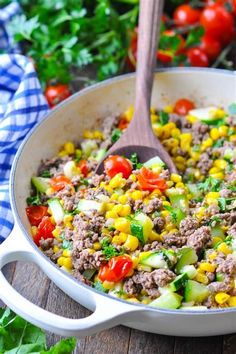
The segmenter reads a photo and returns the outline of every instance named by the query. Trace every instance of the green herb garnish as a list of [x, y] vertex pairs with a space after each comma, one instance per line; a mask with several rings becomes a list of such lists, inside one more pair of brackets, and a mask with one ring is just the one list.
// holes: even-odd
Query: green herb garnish
[[140, 169], [143, 165], [143, 164], [139, 162], [137, 153], [133, 153], [130, 158], [130, 160], [132, 163], [134, 169]]
[[112, 131], [111, 138], [112, 143], [116, 143], [114, 142], [118, 141], [122, 134], [122, 131], [120, 129], [116, 128]]
[[39, 197], [39, 195], [35, 195], [35, 196], [28, 197], [26, 200], [27, 204], [27, 205], [31, 206], [29, 205], [41, 205], [42, 203]]
[[169, 117], [168, 113], [164, 112], [165, 111], [160, 111], [159, 114], [159, 120], [161, 125], [164, 125], [168, 123], [169, 121]]
[[212, 177], [208, 177], [204, 182], [198, 183], [198, 189], [204, 192], [212, 191], [214, 192], [218, 192], [220, 189], [221, 181], [217, 179]]
[[50, 171], [46, 170], [45, 170], [41, 172], [40, 176], [46, 178], [50, 178], [51, 176]]

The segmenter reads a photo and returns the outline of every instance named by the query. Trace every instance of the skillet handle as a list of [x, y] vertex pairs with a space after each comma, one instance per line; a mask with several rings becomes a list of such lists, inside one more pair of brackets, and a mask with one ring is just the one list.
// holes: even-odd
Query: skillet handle
[[15, 312], [30, 322], [39, 327], [59, 335], [68, 336], [73, 336], [81, 338], [115, 326], [129, 319], [136, 320], [136, 315], [143, 310], [129, 304], [116, 301], [114, 305], [114, 300], [105, 297], [99, 294], [94, 294], [95, 311], [88, 317], [80, 319], [71, 319], [60, 316], [47, 311], [32, 303], [16, 291], [6, 279], [2, 272], [2, 267], [8, 263], [18, 260], [27, 261], [31, 262], [36, 260], [34, 249], [24, 237], [20, 236], [21, 231], [15, 227], [7, 239], [0, 246], [0, 298]]

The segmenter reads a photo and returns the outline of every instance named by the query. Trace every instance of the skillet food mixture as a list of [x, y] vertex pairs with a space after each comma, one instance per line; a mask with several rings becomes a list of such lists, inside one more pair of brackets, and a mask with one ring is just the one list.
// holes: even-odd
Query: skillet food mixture
[[181, 309], [195, 309], [220, 308], [236, 306], [236, 103], [231, 104], [226, 110], [216, 107], [196, 108], [194, 103], [186, 99], [180, 99], [173, 106], [168, 106], [161, 110], [151, 109], [151, 118], [154, 131], [172, 157], [180, 174], [170, 174], [158, 156], [141, 165], [135, 152], [128, 159], [121, 156], [108, 157], [105, 161], [105, 173], [97, 176], [94, 171], [97, 164], [110, 146], [120, 137], [132, 118], [134, 108], [130, 107], [123, 115], [109, 117], [104, 120], [101, 130], [84, 131], [84, 140], [76, 145], [72, 142], [66, 142], [57, 156], [42, 162], [37, 175], [32, 177], [32, 194], [27, 200], [26, 212], [30, 222], [33, 240], [48, 257], [62, 269], [69, 272], [77, 279], [99, 290], [119, 298], [160, 308]]

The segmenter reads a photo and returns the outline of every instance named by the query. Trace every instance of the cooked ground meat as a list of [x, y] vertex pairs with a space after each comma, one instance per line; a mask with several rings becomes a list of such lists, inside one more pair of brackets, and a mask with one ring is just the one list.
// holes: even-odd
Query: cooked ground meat
[[228, 232], [228, 234], [234, 238], [235, 240], [236, 238], [236, 223], [234, 223], [230, 228]]
[[148, 204], [143, 206], [142, 211], [145, 213], [149, 214], [155, 212], [153, 211], [158, 211], [162, 205], [162, 200], [156, 197], [152, 199], [151, 199], [149, 203]]
[[219, 264], [219, 265], [216, 271], [220, 273], [226, 274], [227, 275], [231, 277], [234, 277], [232, 276], [236, 275], [236, 261], [234, 257], [230, 253], [223, 262]]
[[162, 230], [165, 224], [165, 220], [161, 217], [155, 217], [153, 220], [154, 226], [156, 230], [156, 231], [160, 233]]
[[192, 125], [192, 129], [193, 143], [197, 145], [198, 144], [199, 144], [203, 141], [206, 136], [207, 132], [208, 134], [209, 129], [208, 125], [200, 123], [201, 122], [196, 122]]
[[199, 222], [196, 218], [189, 216], [185, 217], [180, 223], [180, 228], [179, 226], [180, 233], [182, 237], [187, 237], [191, 235], [199, 226]]
[[177, 247], [181, 247], [186, 244], [186, 237], [182, 237], [179, 232], [172, 232], [174, 233], [170, 233], [166, 235], [165, 234], [164, 241], [164, 247], [165, 245], [168, 249], [169, 246], [173, 246], [173, 245]]
[[224, 277], [224, 280], [221, 282], [218, 281], [210, 283], [208, 286], [208, 288], [211, 293], [226, 292], [230, 291], [232, 289], [233, 285], [231, 280], [230, 277]]
[[83, 251], [78, 251], [74, 248], [72, 254], [72, 259], [73, 265], [76, 270], [83, 271], [87, 269], [96, 269], [98, 270], [105, 261], [105, 255], [101, 252], [103, 251], [98, 251], [94, 253], [92, 253], [87, 249], [81, 250]]
[[212, 166], [213, 162], [211, 158], [209, 153], [206, 152], [201, 155], [201, 158], [197, 164], [197, 168], [199, 168], [202, 174], [206, 175], [209, 170]]
[[204, 226], [202, 226], [196, 230], [188, 237], [187, 242], [187, 246], [193, 247], [196, 251], [199, 254], [203, 249], [211, 244], [212, 240], [210, 227]]
[[162, 249], [163, 248], [163, 244], [157, 241], [153, 241], [155, 242], [147, 243], [143, 246], [143, 251], [158, 251]]
[[39, 242], [40, 246], [44, 252], [45, 251], [46, 251], [52, 248], [54, 243], [54, 238], [49, 238], [47, 239], [41, 238]]
[[139, 284], [135, 283], [132, 277], [130, 278], [129, 278], [125, 280], [123, 288], [125, 292], [129, 295], [138, 295], [142, 289], [142, 288], [141, 284]]
[[157, 269], [150, 273], [150, 275], [154, 281], [156, 285], [161, 286], [159, 287], [163, 287], [165, 286], [169, 283], [176, 277], [175, 273], [174, 273], [168, 269]]

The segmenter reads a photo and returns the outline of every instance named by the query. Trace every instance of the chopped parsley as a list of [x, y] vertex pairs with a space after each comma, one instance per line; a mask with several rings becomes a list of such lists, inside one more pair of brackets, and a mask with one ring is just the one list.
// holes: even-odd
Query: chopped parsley
[[132, 162], [134, 169], [139, 169], [144, 165], [139, 162], [137, 153], [133, 153], [130, 158], [131, 163]]
[[29, 205], [41, 205], [42, 203], [39, 197], [39, 195], [35, 195], [35, 196], [28, 197], [26, 200], [27, 204], [27, 205], [31, 206]]
[[51, 176], [51, 174], [49, 170], [45, 170], [41, 172], [40, 176], [46, 178], [50, 178]]
[[221, 221], [220, 217], [215, 215], [216, 216], [212, 216], [210, 220], [208, 221], [208, 225], [211, 226], [212, 226], [213, 222], [214, 224], [217, 223], [217, 224], [221, 222]]
[[224, 141], [226, 140], [223, 139], [218, 139], [218, 140], [214, 142], [213, 147], [215, 148], [219, 148], [223, 146], [224, 145]]
[[119, 252], [114, 246], [110, 244], [110, 241], [108, 237], [106, 237], [100, 241], [100, 243], [102, 247], [102, 252], [105, 256], [107, 261], [113, 257], [120, 255], [124, 253], [123, 251]]
[[164, 112], [165, 111], [160, 111], [159, 114], [159, 120], [162, 126], [163, 125], [164, 125], [168, 123], [169, 121], [169, 117], [168, 113]]
[[112, 143], [116, 143], [114, 142], [118, 141], [122, 134], [122, 131], [120, 129], [116, 128], [114, 129], [113, 130], [111, 135], [111, 139]]
[[65, 239], [65, 237], [64, 233], [60, 235], [60, 237], [62, 241], [62, 243], [61, 248], [65, 250], [65, 249], [70, 250], [72, 250], [72, 241], [68, 240]]
[[220, 211], [224, 212], [226, 209], [226, 198], [224, 198], [222, 197], [218, 199], [218, 206], [219, 204]]
[[212, 191], [213, 192], [218, 192], [220, 189], [221, 181], [217, 179], [212, 177], [209, 177], [203, 182], [198, 183], [198, 189], [204, 192]]
[[85, 185], [86, 186], [90, 185], [89, 184], [88, 179], [82, 178], [80, 180], [81, 184]]
[[193, 152], [199, 152], [200, 150], [200, 144], [197, 144], [193, 146], [192, 149]]

